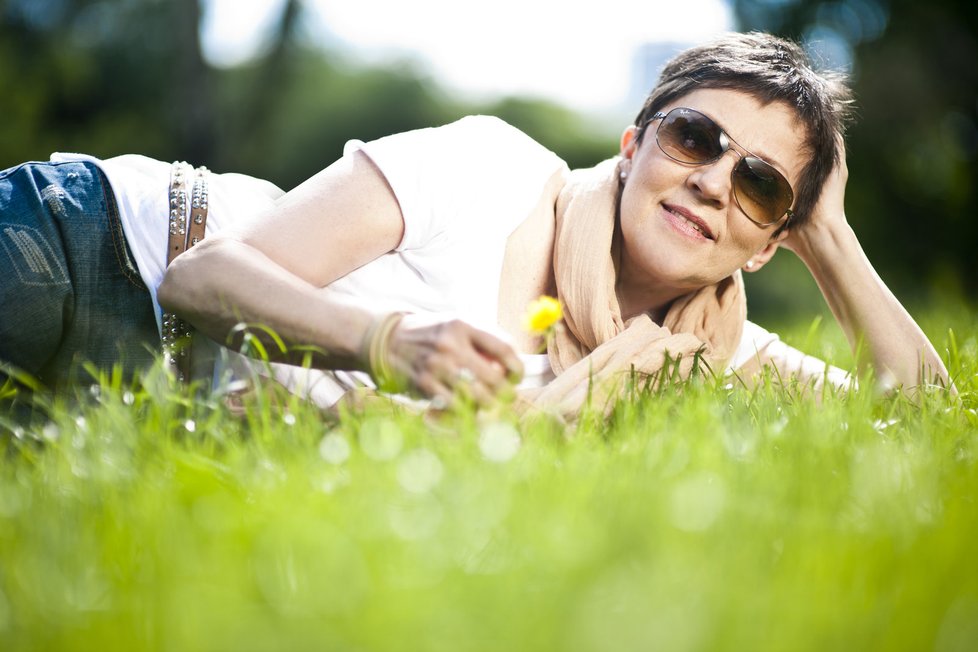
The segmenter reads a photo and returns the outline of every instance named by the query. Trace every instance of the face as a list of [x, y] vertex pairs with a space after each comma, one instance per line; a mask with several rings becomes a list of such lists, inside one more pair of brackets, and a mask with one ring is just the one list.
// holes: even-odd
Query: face
[[[751, 261], [756, 270], [772, 255], [777, 246], [771, 236], [783, 222], [764, 228], [749, 220], [735, 200], [731, 174], [744, 151], [734, 146], [713, 163], [695, 165], [678, 162], [663, 153], [656, 141], [657, 120], [649, 124], [640, 143], [635, 143], [635, 127], [628, 128], [622, 138], [622, 170], [628, 173], [621, 199], [621, 224], [623, 240], [621, 276], [629, 286], [668, 288], [683, 293], [716, 283]], [[678, 106], [697, 110], [714, 120], [738, 145], [777, 168], [795, 189], [806, 160], [803, 152], [802, 125], [788, 106], [780, 103], [765, 105], [746, 93], [722, 89], [701, 89], [681, 97], [662, 109], [663, 114]]]

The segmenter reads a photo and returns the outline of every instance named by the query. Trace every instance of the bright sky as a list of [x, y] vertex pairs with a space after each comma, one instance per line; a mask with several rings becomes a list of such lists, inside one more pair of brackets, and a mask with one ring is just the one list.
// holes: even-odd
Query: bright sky
[[[476, 97], [518, 94], [549, 98], [588, 113], [609, 114], [635, 111], [636, 52], [641, 45], [659, 42], [696, 43], [733, 28], [733, 18], [725, 0], [505, 0], [466, 2], [462, 0], [305, 0], [316, 18], [312, 34], [330, 46], [341, 46], [352, 56], [375, 65], [404, 57], [416, 60], [446, 87]], [[259, 47], [269, 20], [280, 8], [284, 0], [207, 0], [203, 32], [204, 52], [212, 62], [228, 65], [248, 58]]]

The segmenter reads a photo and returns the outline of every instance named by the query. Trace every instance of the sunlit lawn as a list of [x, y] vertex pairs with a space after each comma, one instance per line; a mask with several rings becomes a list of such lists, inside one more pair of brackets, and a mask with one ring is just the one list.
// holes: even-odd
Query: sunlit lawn
[[[438, 421], [378, 407], [334, 421], [270, 391], [249, 402], [247, 417], [233, 416], [221, 401], [196, 400], [151, 376], [142, 388], [102, 386], [77, 405], [54, 407], [52, 420], [3, 436], [0, 476], [0, 650], [562, 650], [972, 650], [978, 648], [978, 342], [972, 313], [931, 312], [923, 322], [940, 350], [947, 352], [961, 395], [928, 394], [917, 405], [902, 397], [880, 398], [868, 387], [845, 397], [808, 398], [771, 385], [754, 392], [712, 381], [662, 391], [621, 405], [610, 420], [588, 419], [573, 431], [546, 420], [520, 424], [506, 412], [476, 418], [465, 411]], [[840, 337], [801, 324], [787, 338], [845, 363]]]

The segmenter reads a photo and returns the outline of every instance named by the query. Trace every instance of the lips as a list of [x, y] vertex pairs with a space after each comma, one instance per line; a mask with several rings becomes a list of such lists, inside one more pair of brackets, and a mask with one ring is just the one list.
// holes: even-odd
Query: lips
[[663, 207], [671, 214], [678, 217], [694, 230], [706, 238], [712, 241], [716, 239], [714, 234], [706, 222], [688, 210], [680, 206], [663, 204]]

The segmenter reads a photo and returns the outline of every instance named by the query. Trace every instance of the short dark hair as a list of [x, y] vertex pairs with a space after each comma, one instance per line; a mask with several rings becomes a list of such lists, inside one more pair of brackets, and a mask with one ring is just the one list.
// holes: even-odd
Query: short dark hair
[[782, 102], [793, 109], [807, 130], [805, 142], [808, 158], [797, 185], [793, 225], [803, 223], [809, 218], [829, 174], [841, 157], [837, 144], [843, 136], [851, 115], [852, 95], [845, 75], [839, 72], [815, 70], [803, 49], [793, 42], [767, 33], [751, 32], [728, 34], [712, 42], [685, 50], [668, 62], [635, 121], [638, 131], [636, 139], [640, 143], [647, 125], [654, 114], [673, 101], [693, 91], [706, 88], [738, 90], [751, 95], [763, 103]]

